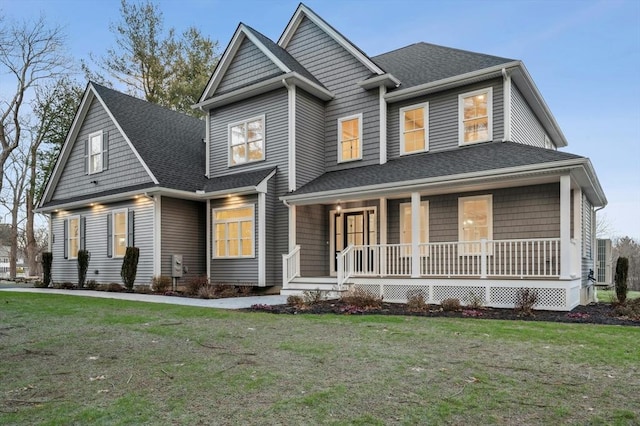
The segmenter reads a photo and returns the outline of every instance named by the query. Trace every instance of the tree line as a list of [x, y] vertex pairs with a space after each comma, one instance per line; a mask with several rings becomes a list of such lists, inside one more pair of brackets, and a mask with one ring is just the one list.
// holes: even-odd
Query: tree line
[[47, 225], [39, 225], [35, 211], [78, 108], [88, 80], [123, 91], [129, 94], [180, 112], [196, 116], [202, 113], [190, 107], [198, 100], [219, 58], [218, 42], [204, 35], [193, 26], [180, 33], [174, 28], [165, 28], [162, 11], [152, 1], [136, 2], [121, 0], [119, 20], [110, 24], [109, 29], [113, 36], [113, 47], [102, 53], [92, 53], [88, 60], [73, 58], [69, 53], [66, 36], [63, 27], [49, 24], [44, 16], [31, 21], [18, 22], [0, 14], [0, 76], [9, 93], [0, 95], [0, 203], [7, 209], [10, 220], [1, 227], [0, 244], [10, 246], [10, 277], [16, 277], [18, 256], [21, 251], [31, 276], [39, 271], [38, 255], [47, 247]]

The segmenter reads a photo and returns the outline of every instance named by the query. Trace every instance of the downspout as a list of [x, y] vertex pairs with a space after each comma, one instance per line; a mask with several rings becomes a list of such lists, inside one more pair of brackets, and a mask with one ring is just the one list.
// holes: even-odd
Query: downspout
[[510, 141], [512, 140], [512, 118], [511, 120], [512, 107], [511, 96], [512, 98], [511, 89], [511, 77], [509, 73], [506, 68], [502, 68], [501, 72], [503, 77], [503, 104], [504, 120], [503, 127], [504, 125], [503, 136], [503, 142]]

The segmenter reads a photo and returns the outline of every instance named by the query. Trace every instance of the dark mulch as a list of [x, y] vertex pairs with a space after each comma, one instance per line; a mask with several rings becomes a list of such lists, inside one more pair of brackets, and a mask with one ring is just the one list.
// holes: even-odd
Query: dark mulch
[[429, 305], [428, 310], [420, 311], [411, 311], [406, 304], [392, 303], [383, 303], [381, 308], [367, 309], [356, 308], [338, 300], [326, 300], [302, 308], [286, 305], [271, 306], [267, 305], [255, 305], [247, 310], [269, 312], [279, 314], [341, 314], [362, 315], [366, 314], [419, 316], [432, 317], [463, 318], [539, 321], [571, 323], [584, 323], [614, 325], [640, 326], [640, 318], [633, 319], [616, 316], [612, 304], [606, 303], [595, 303], [585, 306], [578, 306], [569, 312], [534, 310], [531, 315], [525, 315], [512, 309], [483, 308], [479, 309], [463, 309], [459, 311], [443, 311], [439, 305]]

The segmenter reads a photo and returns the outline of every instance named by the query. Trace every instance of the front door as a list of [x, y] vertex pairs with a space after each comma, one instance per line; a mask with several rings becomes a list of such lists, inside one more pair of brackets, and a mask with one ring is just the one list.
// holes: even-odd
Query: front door
[[[337, 254], [349, 246], [365, 246], [376, 243], [376, 223], [375, 210], [371, 209], [363, 210], [352, 210], [339, 213], [335, 212], [333, 219], [333, 227], [334, 231], [333, 235], [334, 257], [332, 272], [337, 271]], [[370, 256], [364, 254], [361, 248], [356, 254], [355, 258], [356, 262], [355, 268], [359, 270], [366, 266], [362, 263]]]

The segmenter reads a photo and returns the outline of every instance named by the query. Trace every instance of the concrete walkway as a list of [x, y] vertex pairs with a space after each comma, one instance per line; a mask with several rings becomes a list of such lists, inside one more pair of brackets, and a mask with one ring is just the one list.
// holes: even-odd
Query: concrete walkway
[[4, 291], [15, 292], [49, 294], [59, 294], [73, 296], [95, 297], [113, 299], [156, 303], [160, 303], [189, 306], [217, 308], [224, 309], [237, 309], [248, 308], [255, 304], [277, 305], [286, 303], [287, 296], [274, 295], [228, 298], [222, 299], [203, 299], [132, 293], [125, 293], [83, 290], [42, 289], [38, 288], [0, 288], [0, 292]]

